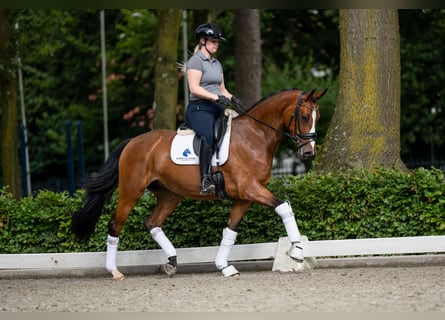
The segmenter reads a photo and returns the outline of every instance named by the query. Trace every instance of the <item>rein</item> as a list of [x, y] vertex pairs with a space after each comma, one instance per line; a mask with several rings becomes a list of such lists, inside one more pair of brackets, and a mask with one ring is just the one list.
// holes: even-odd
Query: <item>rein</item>
[[[317, 137], [317, 132], [302, 134], [294, 134], [294, 136], [282, 130], [278, 129], [263, 121], [259, 119], [254, 117], [247, 113], [243, 113], [242, 115], [245, 115], [257, 122], [293, 140], [297, 145], [297, 149], [298, 149], [313, 141], [315, 141]], [[289, 129], [293, 119], [295, 119], [294, 126], [294, 132], [297, 132], [297, 123], [298, 125], [298, 130], [300, 126], [298, 119], [299, 111], [302, 104], [302, 99], [305, 93], [306, 92], [302, 92], [298, 100], [294, 111], [287, 127], [289, 131]], [[306, 139], [309, 141], [299, 144], [298, 144], [300, 140]]]

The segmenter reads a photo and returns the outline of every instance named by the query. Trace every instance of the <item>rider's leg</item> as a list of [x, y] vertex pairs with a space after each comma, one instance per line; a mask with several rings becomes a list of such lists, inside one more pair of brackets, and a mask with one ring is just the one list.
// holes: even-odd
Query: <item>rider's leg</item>
[[186, 121], [194, 130], [199, 137], [201, 137], [199, 160], [200, 166], [199, 164], [201, 179], [201, 195], [206, 195], [215, 193], [215, 187], [213, 182], [210, 177], [212, 151], [213, 153], [212, 147], [214, 143], [214, 125], [215, 119], [221, 115], [224, 111], [224, 108], [219, 105], [210, 102], [210, 101], [205, 102], [199, 101], [201, 102], [191, 102], [187, 108], [186, 113]]
[[201, 137], [200, 145], [199, 164], [201, 179], [201, 188], [200, 195], [209, 195], [215, 193], [215, 186], [211, 178], [211, 165], [212, 151], [212, 146], [207, 143], [205, 138]]

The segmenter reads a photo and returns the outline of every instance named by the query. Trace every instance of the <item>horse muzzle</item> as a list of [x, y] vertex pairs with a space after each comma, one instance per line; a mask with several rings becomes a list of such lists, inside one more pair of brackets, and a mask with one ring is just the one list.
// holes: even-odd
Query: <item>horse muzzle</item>
[[297, 155], [300, 159], [305, 160], [312, 160], [315, 158], [316, 152], [315, 142], [317, 135], [314, 131], [313, 133], [301, 134], [296, 137], [295, 141], [296, 141], [298, 146], [297, 147], [298, 150]]
[[298, 152], [299, 158], [303, 160], [313, 160], [315, 157], [315, 152], [312, 150], [305, 151], [301, 149], [300, 148], [300, 152]]

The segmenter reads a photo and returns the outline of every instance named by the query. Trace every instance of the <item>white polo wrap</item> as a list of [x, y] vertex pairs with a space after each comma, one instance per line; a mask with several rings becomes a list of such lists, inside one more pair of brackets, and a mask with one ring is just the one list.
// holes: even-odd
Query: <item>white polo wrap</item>
[[295, 217], [289, 202], [285, 202], [275, 208], [275, 210], [280, 217], [281, 217], [287, 233], [290, 243], [299, 242], [301, 237], [295, 218]]
[[237, 237], [237, 232], [233, 231], [227, 227], [223, 230], [223, 237], [221, 241], [219, 249], [215, 260], [215, 264], [218, 269], [221, 270], [228, 266], [228, 257]]
[[176, 256], [176, 250], [161, 228], [160, 227], [156, 227], [152, 229], [151, 228], [150, 233], [152, 237], [158, 244], [163, 250], [165, 254], [169, 257]]
[[111, 272], [115, 270], [117, 270], [116, 262], [117, 258], [117, 251], [118, 247], [119, 239], [118, 237], [114, 237], [108, 234], [107, 242], [106, 263], [106, 267], [107, 271]]

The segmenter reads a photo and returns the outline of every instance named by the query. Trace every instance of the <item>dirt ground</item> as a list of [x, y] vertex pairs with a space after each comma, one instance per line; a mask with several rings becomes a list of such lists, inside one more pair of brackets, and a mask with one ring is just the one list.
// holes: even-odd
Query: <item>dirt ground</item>
[[145, 311], [158, 312], [163, 311], [186, 312], [232, 311], [237, 312], [260, 311], [397, 311], [445, 311], [445, 266], [417, 267], [347, 268], [336, 268], [307, 270], [301, 273], [283, 273], [268, 271], [242, 272], [239, 277], [224, 278], [218, 272], [179, 274], [172, 278], [160, 274], [142, 275], [129, 275], [123, 282], [115, 282], [107, 277], [80, 277], [24, 279], [0, 279], [0, 311]]

